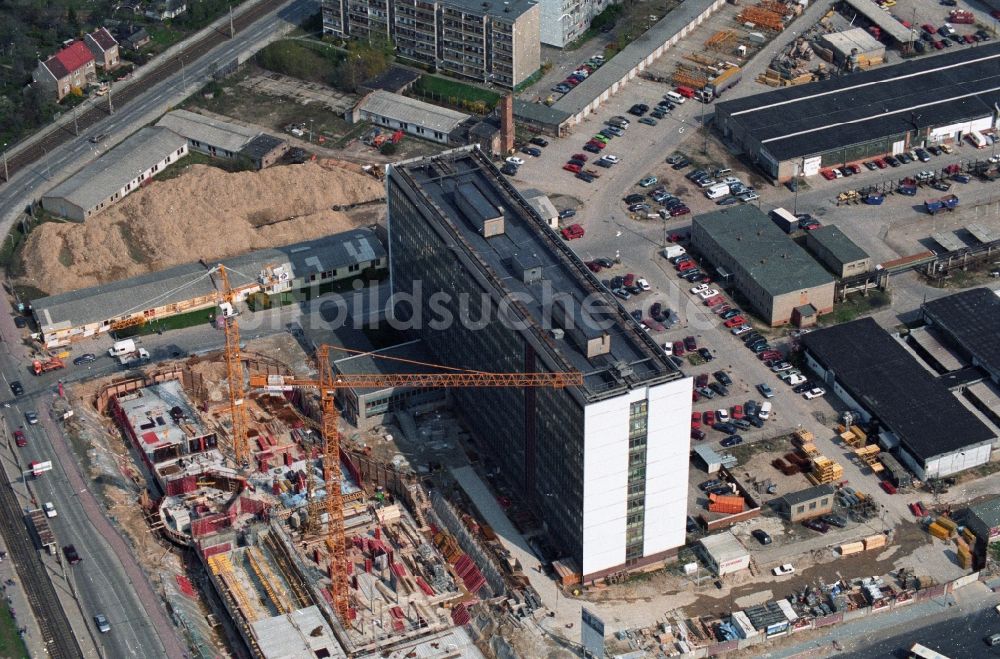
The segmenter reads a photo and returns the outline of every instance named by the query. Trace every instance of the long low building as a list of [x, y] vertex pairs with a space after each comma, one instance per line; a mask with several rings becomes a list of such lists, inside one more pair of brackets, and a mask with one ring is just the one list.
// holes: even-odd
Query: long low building
[[1000, 384], [1000, 296], [994, 291], [987, 288], [975, 288], [923, 303], [922, 308], [925, 321], [940, 332], [951, 346], [972, 364], [985, 370], [994, 383]]
[[806, 85], [794, 86], [716, 104], [715, 122], [725, 139], [735, 145], [768, 176], [783, 182], [799, 174], [807, 176], [818, 174], [820, 168], [851, 163], [887, 154], [896, 154], [917, 146], [960, 141], [965, 134], [994, 127], [997, 117], [998, 84], [996, 71], [1000, 70], [1000, 43], [991, 43], [931, 57], [924, 57], [889, 66]]
[[375, 90], [363, 97], [349, 113], [349, 120], [353, 123], [368, 121], [374, 125], [403, 132], [443, 144], [449, 144], [449, 136], [471, 117], [470, 115], [435, 105], [413, 98], [381, 90]]
[[801, 326], [813, 323], [818, 316], [833, 311], [835, 280], [801, 247], [773, 223], [763, 211], [752, 205], [741, 205], [694, 217], [691, 234], [692, 248], [714, 265], [722, 282], [733, 286], [745, 297], [749, 304], [769, 325], [776, 326], [792, 322]]
[[921, 479], [946, 476], [989, 462], [995, 434], [927, 370], [895, 339], [869, 317], [806, 334], [801, 337], [807, 365], [820, 376], [826, 387], [860, 414], [865, 423], [874, 423], [879, 443], [885, 450], [891, 450]]
[[[55, 347], [111, 331], [153, 322], [187, 313], [215, 308], [220, 299], [221, 283], [211, 269], [203, 263], [191, 263], [103, 285], [32, 300], [31, 307], [46, 346]], [[263, 291], [270, 299], [312, 287], [327, 287], [336, 281], [358, 276], [371, 267], [381, 272], [387, 270], [387, 255], [384, 247], [374, 232], [368, 229], [356, 229], [315, 240], [271, 249], [260, 250], [221, 261], [229, 270], [230, 285], [241, 288], [243, 297]]]
[[188, 154], [188, 144], [185, 138], [164, 127], [144, 127], [124, 140], [118, 145], [43, 195], [41, 200], [42, 208], [49, 213], [78, 221], [82, 221], [109, 206], [137, 189], [168, 166]]
[[287, 141], [235, 123], [185, 110], [179, 109], [166, 113], [156, 125], [169, 129], [188, 140], [188, 146], [190, 150], [204, 153], [213, 157], [235, 160], [243, 159], [256, 169], [261, 169], [277, 161], [290, 147]]

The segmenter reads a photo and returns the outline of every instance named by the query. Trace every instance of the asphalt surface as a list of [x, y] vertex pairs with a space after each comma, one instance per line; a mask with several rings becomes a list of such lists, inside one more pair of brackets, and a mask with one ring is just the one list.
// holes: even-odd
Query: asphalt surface
[[[177, 104], [208, 81], [218, 65], [230, 62], [242, 54], [254, 51], [281, 34], [281, 30], [291, 28], [317, 8], [312, 0], [293, 0], [235, 35], [234, 39], [227, 41], [196, 61], [186, 62], [183, 71], [153, 85], [109, 116], [81, 131], [80, 135], [44, 153], [42, 157], [16, 172], [11, 172], [11, 180], [0, 189], [0, 231], [5, 235], [18, 216], [30, 203], [71, 173], [100, 156], [116, 143]], [[97, 144], [90, 143], [89, 138], [103, 134], [109, 135], [106, 140]], [[67, 130], [72, 131], [71, 121]]]

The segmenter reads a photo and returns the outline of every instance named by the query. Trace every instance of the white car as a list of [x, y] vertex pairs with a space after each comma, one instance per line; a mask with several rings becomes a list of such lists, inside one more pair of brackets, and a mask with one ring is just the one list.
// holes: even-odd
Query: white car
[[800, 374], [794, 374], [784, 380], [791, 386], [796, 386], [803, 383], [807, 381], [806, 377]]
[[669, 356], [673, 355], [673, 347], [672, 343], [666, 343], [663, 345], [663, 349], [666, 355]]
[[691, 288], [690, 290], [692, 294], [699, 294], [703, 291], [708, 290], [709, 287], [708, 284], [700, 284]]
[[796, 571], [792, 564], [784, 564], [779, 566], [772, 569], [772, 574], [776, 576], [782, 576], [792, 574]]
[[753, 328], [750, 326], [745, 324], [734, 328], [733, 327], [731, 331], [733, 335], [738, 336], [750, 331]]
[[716, 411], [716, 422], [727, 422], [729, 419], [729, 412], [725, 409], [721, 409]]
[[719, 291], [713, 288], [709, 288], [698, 293], [699, 297], [706, 300], [715, 296], [719, 294]]
[[56, 517], [58, 513], [57, 512], [54, 506], [51, 502], [45, 502], [43, 506], [44, 511], [47, 517], [52, 518]]
[[645, 278], [640, 278], [636, 280], [636, 285], [640, 287], [643, 291], [647, 291], [651, 290], [651, 286]]
[[755, 191], [749, 190], [738, 195], [739, 199], [744, 202], [750, 202], [759, 199], [759, 195]]
[[506, 158], [505, 162], [512, 164], [516, 166], [522, 166], [525, 162], [522, 158], [515, 156], [510, 156]]
[[602, 159], [608, 162], [617, 164], [621, 161], [619, 157], [615, 155], [608, 154], [603, 156], [602, 155]]
[[823, 388], [818, 387], [803, 393], [803, 397], [808, 400], [810, 400], [824, 396], [826, 392]]

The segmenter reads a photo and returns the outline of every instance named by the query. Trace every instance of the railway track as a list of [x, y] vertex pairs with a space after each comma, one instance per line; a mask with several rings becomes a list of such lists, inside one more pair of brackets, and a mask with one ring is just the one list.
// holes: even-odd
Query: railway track
[[24, 520], [24, 515], [14, 495], [5, 471], [0, 468], [0, 526], [10, 557], [14, 562], [20, 580], [20, 584], [36, 618], [49, 657], [56, 659], [76, 659], [82, 656], [82, 652], [45, 568], [31, 539], [31, 534]]
[[[193, 62], [209, 52], [215, 47], [229, 39], [228, 30], [222, 31], [215, 30], [186, 48], [183, 53], [159, 62], [154, 62], [142, 78], [112, 85], [112, 106], [119, 108], [133, 100], [150, 87], [182, 71], [182, 65]], [[43, 155], [75, 137], [72, 126], [66, 125], [40, 129], [46, 132], [41, 139], [14, 155], [8, 156], [7, 162], [10, 175], [30, 165]], [[288, 0], [264, 0], [233, 19], [234, 30], [238, 33], [268, 13], [284, 4]], [[76, 123], [81, 131], [95, 124], [110, 114], [107, 105], [99, 103], [78, 114]]]

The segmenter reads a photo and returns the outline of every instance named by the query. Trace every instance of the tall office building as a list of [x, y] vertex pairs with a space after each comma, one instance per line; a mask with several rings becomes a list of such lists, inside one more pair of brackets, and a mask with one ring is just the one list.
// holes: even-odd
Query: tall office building
[[399, 55], [456, 77], [512, 89], [535, 73], [540, 67], [540, 32], [541, 8], [532, 0], [322, 0], [324, 33], [344, 37], [393, 43]]
[[412, 303], [398, 299], [394, 316], [423, 340], [440, 364], [494, 372], [580, 371], [585, 385], [566, 389], [455, 389], [450, 393], [477, 446], [539, 516], [563, 557], [575, 560], [585, 580], [662, 560], [685, 542], [692, 380], [682, 374], [480, 151], [471, 147], [392, 165], [387, 172], [391, 285], [396, 295], [413, 294]]

